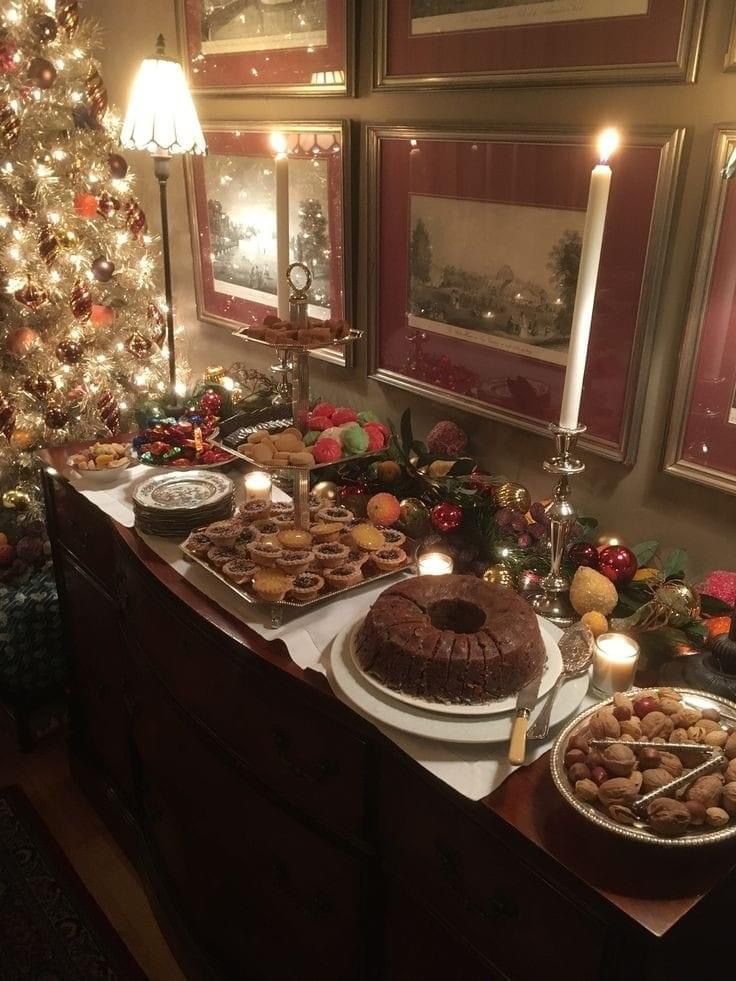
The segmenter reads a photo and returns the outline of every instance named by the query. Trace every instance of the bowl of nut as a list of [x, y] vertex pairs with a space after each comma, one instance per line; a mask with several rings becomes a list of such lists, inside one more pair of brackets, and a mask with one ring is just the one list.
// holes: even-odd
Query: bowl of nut
[[130, 446], [119, 443], [102, 443], [98, 442], [79, 451], [68, 458], [67, 465], [81, 476], [99, 483], [112, 483], [119, 474], [131, 465]]
[[631, 840], [670, 847], [695, 847], [736, 837], [736, 704], [719, 697], [683, 688], [633, 689], [581, 713], [560, 732], [550, 754], [551, 775], [562, 797], [591, 823]]

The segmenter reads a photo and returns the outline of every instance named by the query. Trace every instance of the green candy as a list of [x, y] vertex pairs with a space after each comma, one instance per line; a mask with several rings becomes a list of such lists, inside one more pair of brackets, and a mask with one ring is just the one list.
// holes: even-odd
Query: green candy
[[314, 445], [317, 441], [322, 432], [310, 429], [303, 438], [303, 441], [306, 447]]
[[359, 413], [357, 419], [359, 424], [363, 426], [371, 422], [379, 422], [378, 416], [371, 410], [366, 410]]
[[367, 433], [356, 423], [343, 430], [342, 440], [343, 448], [346, 455], [353, 455], [363, 453], [368, 449], [369, 443], [369, 438]]

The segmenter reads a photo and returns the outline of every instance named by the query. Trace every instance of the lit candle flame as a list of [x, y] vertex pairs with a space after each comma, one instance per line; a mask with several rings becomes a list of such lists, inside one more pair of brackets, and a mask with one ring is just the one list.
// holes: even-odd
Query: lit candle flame
[[607, 128], [600, 133], [597, 145], [601, 164], [606, 164], [610, 157], [617, 149], [620, 143], [620, 137], [618, 131], [613, 128]]
[[273, 132], [270, 139], [271, 146], [276, 155], [281, 157], [286, 155], [288, 147], [286, 136], [282, 133], [278, 132]]

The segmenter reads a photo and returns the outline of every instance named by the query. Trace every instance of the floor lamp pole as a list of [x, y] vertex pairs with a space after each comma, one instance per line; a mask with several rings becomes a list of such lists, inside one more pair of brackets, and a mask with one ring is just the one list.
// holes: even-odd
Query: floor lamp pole
[[170, 156], [156, 155], [154, 159], [155, 174], [159, 185], [163, 255], [164, 282], [166, 305], [166, 321], [168, 352], [169, 376], [169, 397], [173, 407], [178, 404], [178, 395], [176, 389], [176, 365], [172, 284], [169, 233], [167, 193], [167, 184], [170, 173]]

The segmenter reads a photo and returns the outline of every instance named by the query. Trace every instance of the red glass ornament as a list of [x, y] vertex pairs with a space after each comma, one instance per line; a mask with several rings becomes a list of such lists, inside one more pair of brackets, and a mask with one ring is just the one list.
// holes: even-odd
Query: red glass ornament
[[444, 534], [457, 530], [462, 523], [463, 517], [463, 512], [461, 506], [448, 502], [444, 502], [434, 506], [430, 513], [430, 519], [433, 527], [438, 531]]
[[144, 212], [136, 200], [131, 199], [126, 205], [125, 209], [127, 226], [133, 236], [137, 236], [145, 229], [147, 220]]
[[[115, 212], [119, 210], [121, 205], [119, 200], [110, 195], [105, 190], [95, 202], [95, 211], [105, 218], [109, 219]], [[90, 215], [89, 217], [94, 217], [94, 215]]]
[[366, 513], [366, 507], [369, 494], [367, 487], [361, 484], [348, 484], [342, 485], [338, 488], [338, 496], [340, 504], [352, 511], [358, 517], [364, 517]]
[[598, 557], [598, 570], [617, 586], [624, 586], [631, 582], [638, 569], [637, 559], [632, 551], [625, 546], [619, 545], [615, 546], [609, 546], [600, 550]]
[[102, 304], [93, 304], [91, 308], [90, 320], [93, 326], [97, 328], [108, 327], [112, 325], [115, 319], [115, 311], [112, 307]]
[[219, 416], [222, 410], [223, 404], [222, 396], [217, 392], [213, 390], [208, 390], [200, 397], [198, 407], [200, 412], [206, 416]]
[[576, 569], [582, 566], [597, 570], [599, 563], [598, 551], [593, 544], [585, 542], [578, 542], [570, 545], [567, 552], [567, 556], [569, 561]]
[[74, 210], [80, 217], [90, 219], [96, 216], [98, 207], [98, 203], [97, 199], [94, 195], [87, 193], [77, 193], [74, 199]]

